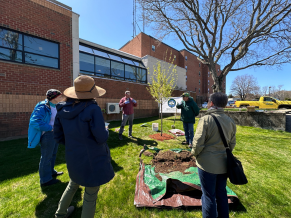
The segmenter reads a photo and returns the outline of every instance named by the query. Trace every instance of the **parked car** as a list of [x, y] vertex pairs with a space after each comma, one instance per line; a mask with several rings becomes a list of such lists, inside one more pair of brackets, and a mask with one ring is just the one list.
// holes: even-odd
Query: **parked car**
[[207, 104], [209, 104], [207, 102], [203, 102], [202, 107], [203, 108], [207, 108]]
[[264, 96], [260, 97], [259, 101], [236, 101], [235, 105], [237, 106], [235, 107], [242, 107], [253, 106], [260, 109], [291, 109], [291, 101], [282, 101], [278, 99], [271, 97], [267, 96]]
[[235, 102], [237, 101], [228, 101], [227, 107], [228, 106], [235, 106]]

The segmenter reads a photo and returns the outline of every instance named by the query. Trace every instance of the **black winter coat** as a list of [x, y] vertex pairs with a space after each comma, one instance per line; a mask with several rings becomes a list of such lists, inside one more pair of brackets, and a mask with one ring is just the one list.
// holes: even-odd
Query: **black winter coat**
[[96, 101], [88, 101], [75, 104], [73, 99], [66, 102], [62, 102], [57, 105], [57, 113], [54, 126], [54, 137], [57, 142], [65, 145], [65, 149], [67, 166], [70, 178], [76, 183], [86, 187], [92, 187], [99, 186], [108, 182], [114, 177], [114, 171], [111, 162], [110, 150], [106, 142], [110, 133], [106, 130], [102, 112]]

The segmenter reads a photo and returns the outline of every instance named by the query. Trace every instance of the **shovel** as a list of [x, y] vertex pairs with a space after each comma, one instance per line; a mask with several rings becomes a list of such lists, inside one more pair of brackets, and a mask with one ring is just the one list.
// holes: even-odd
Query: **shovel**
[[175, 129], [175, 123], [177, 111], [177, 107], [176, 109], [174, 121], [174, 125], [171, 125], [171, 128], [174, 129]]

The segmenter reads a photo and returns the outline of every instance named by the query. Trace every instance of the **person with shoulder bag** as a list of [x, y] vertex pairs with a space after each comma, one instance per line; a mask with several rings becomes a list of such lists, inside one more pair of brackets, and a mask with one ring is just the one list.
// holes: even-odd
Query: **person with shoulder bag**
[[107, 140], [109, 136], [109, 132], [105, 124], [102, 112], [95, 99], [105, 94], [105, 90], [95, 85], [94, 79], [88, 76], [80, 76], [74, 80], [74, 86], [63, 91], [68, 100], [57, 105], [58, 112], [54, 127], [54, 137], [57, 142], [65, 145], [65, 150], [67, 167], [70, 177], [70, 181], [59, 202], [58, 208], [55, 214], [55, 218], [60, 218], [69, 217], [75, 209], [70, 205], [73, 198], [80, 185], [85, 187], [85, 191], [81, 218], [93, 218], [95, 213], [97, 196], [100, 186], [112, 180], [114, 176], [114, 171], [111, 162], [111, 157], [109, 148], [107, 144]]
[[207, 106], [208, 108], [207, 114], [200, 119], [196, 131], [193, 142], [192, 154], [196, 157], [196, 162], [202, 190], [202, 210], [203, 218], [214, 218], [218, 217], [225, 218], [229, 217], [228, 199], [227, 195], [226, 186], [228, 176], [227, 165], [227, 156], [226, 149], [223, 142], [216, 122], [212, 116], [214, 116], [219, 122], [224, 134], [229, 147], [229, 150], [232, 151], [236, 144], [236, 125], [233, 120], [224, 113], [224, 108], [229, 100], [224, 93], [219, 92], [211, 95]]

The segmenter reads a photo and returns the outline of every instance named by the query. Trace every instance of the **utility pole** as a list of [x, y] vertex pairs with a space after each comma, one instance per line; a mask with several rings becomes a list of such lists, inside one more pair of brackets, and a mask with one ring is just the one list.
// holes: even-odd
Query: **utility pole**
[[269, 95], [271, 98], [270, 91], [271, 87], [269, 87]]

